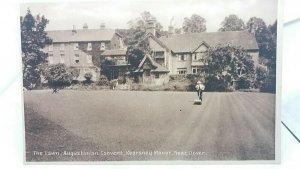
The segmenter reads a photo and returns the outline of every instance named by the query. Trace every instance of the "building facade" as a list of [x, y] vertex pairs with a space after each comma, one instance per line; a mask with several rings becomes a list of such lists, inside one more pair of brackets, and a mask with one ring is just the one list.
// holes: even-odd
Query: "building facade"
[[102, 58], [102, 53], [107, 50], [120, 49], [124, 49], [124, 44], [121, 36], [113, 30], [104, 28], [103, 26], [99, 29], [88, 29], [87, 25], [84, 25], [83, 29], [62, 30], [52, 31], [47, 31], [48, 36], [53, 40], [52, 44], [48, 45], [44, 50], [48, 55], [48, 65], [62, 63], [66, 65], [67, 67], [77, 69], [80, 71], [79, 76], [76, 80], [82, 81], [86, 79], [84, 77], [85, 73], [90, 73], [93, 75], [92, 80], [96, 81], [100, 73], [99, 65]]

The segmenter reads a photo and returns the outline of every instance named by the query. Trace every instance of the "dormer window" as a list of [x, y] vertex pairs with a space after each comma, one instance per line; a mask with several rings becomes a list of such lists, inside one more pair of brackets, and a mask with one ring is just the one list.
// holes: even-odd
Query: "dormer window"
[[88, 43], [87, 47], [87, 51], [91, 51], [92, 49], [92, 43]]
[[100, 50], [105, 50], [105, 43], [103, 42], [101, 42]]
[[186, 57], [187, 58], [185, 54], [179, 54], [178, 56], [178, 60], [181, 61], [186, 61]]
[[79, 45], [80, 44], [76, 43], [74, 45], [74, 50], [79, 50]]
[[53, 51], [53, 44], [50, 44], [48, 47], [48, 51]]

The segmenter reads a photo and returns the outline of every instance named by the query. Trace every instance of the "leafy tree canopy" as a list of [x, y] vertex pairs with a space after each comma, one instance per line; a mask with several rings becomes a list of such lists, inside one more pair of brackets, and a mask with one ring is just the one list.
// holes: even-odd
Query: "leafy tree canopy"
[[246, 27], [243, 20], [241, 19], [236, 15], [229, 15], [227, 18], [226, 16], [223, 22], [222, 20], [221, 27], [219, 30], [220, 31], [240, 31], [245, 29]]
[[208, 74], [210, 76], [216, 77], [220, 79], [223, 79], [229, 83], [233, 80], [239, 80], [241, 77], [246, 78], [252, 81], [254, 80], [254, 76], [255, 72], [254, 67], [254, 63], [250, 55], [248, 55], [246, 51], [238, 47], [233, 46], [229, 45], [224, 45], [226, 46], [218, 45], [220, 46], [213, 47], [209, 49], [206, 55], [206, 60], [207, 64]]
[[115, 63], [112, 59], [108, 58], [104, 58], [106, 59], [102, 60], [100, 67], [101, 69], [101, 74], [106, 76], [108, 80], [111, 80], [112, 78], [111, 76], [112, 70], [111, 66], [115, 65]]
[[[145, 10], [142, 14], [141, 12], [141, 16], [132, 20], [131, 20], [127, 23], [129, 27], [129, 30], [125, 32], [123, 29], [124, 34], [122, 34], [122, 30], [120, 34], [124, 35], [124, 40], [127, 45], [133, 45], [139, 42], [141, 38], [143, 38], [146, 33], [146, 24], [147, 20], [152, 19], [156, 20], [156, 16], [155, 18], [150, 12], [146, 11]], [[158, 22], [156, 22], [155, 25], [155, 36], [158, 37], [159, 37], [165, 34], [165, 32], [161, 29], [163, 29], [162, 25]]]
[[53, 89], [55, 93], [58, 89], [61, 89], [65, 87], [70, 85], [74, 77], [73, 76], [71, 72], [72, 71], [68, 69], [65, 64], [61, 64], [61, 63], [59, 64], [49, 65], [45, 71], [45, 77], [48, 82], [49, 87]]
[[22, 54], [23, 78], [23, 86], [27, 88], [33, 88], [41, 82], [41, 77], [42, 69], [46, 61], [47, 56], [42, 50], [46, 45], [51, 43], [52, 41], [47, 35], [45, 31], [46, 25], [50, 22], [43, 16], [38, 15], [35, 17], [32, 15], [30, 10], [28, 9], [26, 14], [24, 17], [20, 17], [21, 40]]
[[205, 32], [206, 30], [206, 20], [202, 17], [199, 15], [194, 14], [189, 18], [185, 17], [184, 20], [183, 25], [183, 29], [184, 33], [196, 33]]

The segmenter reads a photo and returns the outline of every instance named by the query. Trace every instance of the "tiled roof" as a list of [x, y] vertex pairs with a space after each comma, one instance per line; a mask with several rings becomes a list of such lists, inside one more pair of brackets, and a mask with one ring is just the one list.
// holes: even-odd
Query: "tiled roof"
[[253, 49], [257, 50], [258, 46], [255, 38], [252, 34], [247, 31], [228, 31], [224, 32], [211, 32], [195, 33], [179, 34], [175, 34], [168, 37], [164, 36], [159, 39], [174, 52], [176, 53], [185, 52], [190, 52], [194, 50], [200, 43], [204, 42], [210, 46], [216, 46], [220, 44], [230, 44], [236, 46], [240, 46], [245, 49], [250, 50], [248, 49]]
[[115, 56], [122, 55], [126, 55], [126, 53], [127, 49], [116, 49], [114, 50], [106, 50], [100, 55], [107, 56]]
[[110, 41], [114, 35], [115, 34], [115, 30], [111, 29], [79, 29], [74, 32], [73, 34], [72, 30], [61, 30], [51, 31], [47, 31], [48, 36], [53, 39], [53, 42], [78, 42], [97, 41]]
[[143, 70], [141, 69], [143, 65], [147, 58], [148, 59], [149, 59], [151, 64], [153, 65], [154, 69], [151, 70], [151, 72], [169, 72], [169, 70], [168, 70], [154, 61], [150, 55], [146, 54], [140, 63], [138, 67], [135, 71], [136, 72], [142, 72]]

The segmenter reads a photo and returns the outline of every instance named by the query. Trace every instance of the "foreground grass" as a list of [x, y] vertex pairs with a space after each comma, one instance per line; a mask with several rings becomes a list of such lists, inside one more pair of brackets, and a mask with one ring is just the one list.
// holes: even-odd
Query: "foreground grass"
[[[25, 109], [26, 141], [27, 161], [88, 161], [95, 160], [99, 161], [108, 160], [269, 160], [274, 159], [275, 147], [274, 127], [275, 123], [275, 98], [273, 94], [251, 93], [204, 93], [204, 101], [202, 106], [193, 105], [193, 101], [196, 97], [196, 93], [180, 92], [139, 92], [117, 91], [61, 91], [57, 94], [51, 94], [51, 91], [31, 91], [25, 93]], [[74, 152], [79, 151], [91, 152], [96, 151], [118, 151], [188, 151], [205, 152], [205, 156], [128, 156], [117, 155], [107, 156], [98, 155], [80, 156], [61, 155], [45, 156], [34, 155], [32, 151], [53, 151], [57, 152], [70, 151]]]

